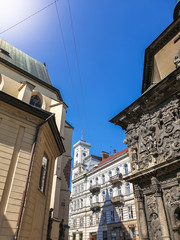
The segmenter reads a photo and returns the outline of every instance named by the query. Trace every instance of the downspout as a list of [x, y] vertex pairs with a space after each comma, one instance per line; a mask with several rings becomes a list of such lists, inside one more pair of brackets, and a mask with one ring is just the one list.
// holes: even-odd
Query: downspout
[[39, 131], [41, 127], [42, 126], [47, 122], [48, 122], [50, 118], [51, 118], [55, 115], [54, 113], [50, 115], [50, 116], [37, 126], [34, 140], [31, 151], [30, 161], [27, 175], [26, 180], [25, 187], [22, 198], [21, 203], [18, 219], [16, 229], [16, 231], [14, 235], [13, 240], [17, 240], [18, 238], [20, 227], [21, 222], [23, 213], [24, 206], [27, 193], [28, 184], [30, 176], [31, 169], [32, 165], [33, 159], [34, 154], [37, 142], [37, 138]]

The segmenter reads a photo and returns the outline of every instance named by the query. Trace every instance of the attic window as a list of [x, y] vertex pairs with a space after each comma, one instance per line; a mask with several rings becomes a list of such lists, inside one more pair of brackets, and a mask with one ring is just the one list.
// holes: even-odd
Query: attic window
[[1, 48], [0, 49], [1, 53], [2, 53], [7, 56], [9, 56], [9, 52]]

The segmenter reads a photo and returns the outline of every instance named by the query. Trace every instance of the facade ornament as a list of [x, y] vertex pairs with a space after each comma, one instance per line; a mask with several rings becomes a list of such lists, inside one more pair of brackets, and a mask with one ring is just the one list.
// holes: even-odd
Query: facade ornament
[[174, 59], [174, 63], [176, 67], [176, 69], [180, 67], [180, 48], [177, 55], [176, 55]]
[[180, 151], [179, 153], [180, 143], [180, 118], [179, 99], [171, 99], [168, 104], [167, 104], [151, 114], [146, 114], [142, 115], [138, 123], [130, 123], [127, 128], [126, 137], [127, 135], [125, 142], [128, 146], [132, 161], [132, 171], [144, 169], [154, 165], [163, 161], [170, 161], [175, 158], [180, 157]]
[[149, 218], [153, 213], [155, 213], [157, 214], [157, 208], [156, 199], [154, 195], [149, 195], [151, 196], [147, 196], [146, 199], [146, 204], [148, 211]]
[[161, 227], [159, 218], [157, 213], [152, 213], [151, 216], [151, 233], [152, 231], [153, 240], [160, 240], [162, 236], [161, 231]]

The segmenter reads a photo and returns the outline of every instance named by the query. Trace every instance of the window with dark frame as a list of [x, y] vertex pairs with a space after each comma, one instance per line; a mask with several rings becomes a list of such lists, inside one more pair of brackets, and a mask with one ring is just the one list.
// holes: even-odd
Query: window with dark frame
[[48, 157], [47, 159], [46, 155], [44, 155], [42, 161], [41, 171], [40, 175], [39, 184], [39, 189], [43, 194], [45, 191], [45, 187], [47, 175], [48, 161]]
[[41, 108], [42, 104], [40, 97], [37, 95], [32, 95], [30, 101], [30, 105], [40, 108]]

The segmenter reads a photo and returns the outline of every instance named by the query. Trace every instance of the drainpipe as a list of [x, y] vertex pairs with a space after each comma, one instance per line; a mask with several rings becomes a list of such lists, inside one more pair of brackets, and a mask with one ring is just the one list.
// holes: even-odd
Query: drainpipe
[[14, 235], [13, 240], [17, 240], [18, 238], [20, 227], [21, 222], [23, 213], [24, 206], [27, 193], [28, 184], [30, 176], [31, 169], [32, 165], [33, 159], [34, 154], [37, 142], [37, 138], [39, 131], [41, 127], [42, 126], [47, 122], [48, 122], [50, 118], [51, 118], [55, 115], [54, 113], [50, 115], [50, 116], [37, 126], [34, 140], [31, 151], [30, 161], [27, 175], [26, 180], [25, 187], [22, 198], [21, 203], [18, 219], [17, 224], [16, 231]]

